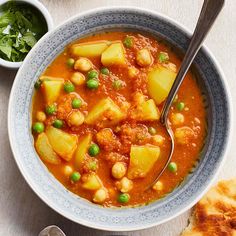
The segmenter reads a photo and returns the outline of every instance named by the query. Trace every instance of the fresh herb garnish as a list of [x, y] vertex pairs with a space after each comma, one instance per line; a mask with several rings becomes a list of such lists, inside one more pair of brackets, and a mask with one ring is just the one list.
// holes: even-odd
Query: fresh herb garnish
[[13, 1], [10, 1], [1, 9], [3, 13], [0, 17], [0, 57], [5, 60], [16, 62], [23, 61], [23, 60], [27, 54], [43, 34], [45, 34], [47, 30], [46, 24], [44, 19], [40, 16], [38, 11], [29, 5], [24, 4], [24, 5], [17, 3]]

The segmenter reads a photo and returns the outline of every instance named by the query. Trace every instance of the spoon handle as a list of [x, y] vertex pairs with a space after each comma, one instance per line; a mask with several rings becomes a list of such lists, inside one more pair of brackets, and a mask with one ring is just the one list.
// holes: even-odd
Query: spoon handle
[[171, 89], [165, 102], [161, 113], [160, 122], [164, 125], [167, 121], [169, 110], [179, 88], [188, 70], [200, 48], [205, 38], [210, 30], [218, 15], [223, 7], [225, 0], [204, 0], [203, 6], [197, 24], [186, 53], [183, 59], [182, 63], [175, 80]]

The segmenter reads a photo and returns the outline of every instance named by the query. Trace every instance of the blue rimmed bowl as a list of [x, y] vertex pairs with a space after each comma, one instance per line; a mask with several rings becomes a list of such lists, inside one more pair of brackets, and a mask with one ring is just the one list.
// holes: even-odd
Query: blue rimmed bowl
[[226, 149], [230, 136], [230, 126], [232, 122], [231, 114], [231, 104], [228, 91], [222, 71], [209, 50], [203, 47], [200, 51], [194, 63], [194, 67], [198, 75], [198, 82], [206, 101], [208, 132], [205, 146], [200, 156], [199, 162], [193, 172], [187, 176], [184, 182], [165, 198], [142, 207], [114, 209], [103, 208], [87, 201], [66, 190], [50, 173], [35, 152], [31, 130], [31, 107], [34, 84], [40, 75], [54, 59], [57, 55], [61, 53], [67, 44], [78, 38], [101, 31], [108, 31], [116, 29], [137, 31], [150, 34], [166, 41], [178, 50], [184, 52], [189, 42], [189, 32], [180, 25], [165, 16], [151, 11], [135, 8], [105, 8], [97, 9], [75, 16], [45, 35], [30, 52], [18, 72], [12, 88], [9, 104], [8, 127], [11, 147], [18, 166], [25, 179], [38, 196], [53, 209], [62, 215], [78, 223], [94, 228], [115, 231], [125, 231], [143, 229], [162, 223], [175, 217], [193, 206], [205, 192], [217, 174], [225, 158]]

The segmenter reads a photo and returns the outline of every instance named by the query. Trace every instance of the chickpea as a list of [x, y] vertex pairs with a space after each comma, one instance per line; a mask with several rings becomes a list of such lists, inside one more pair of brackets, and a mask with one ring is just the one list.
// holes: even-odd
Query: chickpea
[[168, 63], [164, 63], [163, 65], [168, 69], [174, 72], [177, 72], [177, 68], [176, 65], [170, 62]]
[[108, 192], [107, 189], [103, 188], [99, 189], [95, 192], [93, 199], [94, 202], [97, 203], [102, 203], [106, 200], [108, 196]]
[[41, 122], [44, 122], [46, 119], [46, 114], [44, 112], [40, 111], [39, 110], [36, 114], [36, 119]]
[[74, 74], [72, 75], [70, 81], [71, 79], [71, 82], [77, 86], [85, 84], [85, 77], [82, 73], [78, 72], [74, 72], [76, 73], [72, 73]]
[[184, 120], [184, 115], [180, 113], [173, 113], [171, 116], [171, 118], [172, 124], [176, 126], [179, 125], [183, 124], [185, 119]]
[[126, 163], [121, 162], [117, 162], [113, 165], [112, 170], [112, 176], [117, 179], [120, 179], [121, 178], [126, 174], [127, 168], [125, 164]]
[[149, 50], [145, 48], [144, 48], [140, 50], [139, 50], [136, 55], [136, 61], [138, 65], [143, 67], [148, 66], [152, 63], [153, 59], [151, 54]]
[[190, 127], [184, 126], [185, 127], [177, 128], [175, 131], [174, 135], [177, 142], [181, 144], [188, 144], [193, 137], [194, 139], [194, 132]]
[[79, 125], [83, 124], [84, 120], [84, 115], [79, 111], [75, 111], [73, 112], [69, 115], [69, 116], [67, 120], [68, 124], [68, 125], [73, 126], [81, 126]]
[[73, 170], [71, 166], [67, 165], [64, 167], [64, 173], [66, 176], [70, 176], [72, 174]]
[[128, 70], [128, 75], [130, 78], [134, 78], [136, 76], [138, 76], [136, 75], [140, 72], [139, 71], [138, 69], [134, 67], [130, 67]]
[[129, 192], [133, 187], [133, 181], [128, 179], [127, 177], [123, 177], [120, 182], [119, 180], [116, 185], [119, 190], [123, 193]]
[[92, 69], [93, 65], [91, 61], [89, 59], [85, 58], [81, 58], [77, 59], [74, 65], [74, 69], [77, 70], [84, 72], [86, 72]]
[[155, 145], [162, 145], [164, 142], [165, 138], [163, 136], [159, 135], [154, 135], [153, 137], [152, 135], [152, 140]]
[[153, 190], [157, 191], [161, 191], [163, 188], [163, 183], [161, 181], [157, 181], [153, 186], [153, 188], [152, 186]]

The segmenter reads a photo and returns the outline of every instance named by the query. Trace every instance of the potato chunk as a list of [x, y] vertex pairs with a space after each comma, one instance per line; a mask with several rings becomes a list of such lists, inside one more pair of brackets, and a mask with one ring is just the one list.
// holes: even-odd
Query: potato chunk
[[77, 146], [77, 136], [70, 134], [58, 129], [51, 126], [46, 130], [46, 134], [52, 147], [55, 152], [65, 160], [68, 161], [72, 158], [74, 152]]
[[47, 135], [44, 133], [42, 133], [38, 135], [35, 145], [37, 151], [42, 160], [43, 160], [49, 163], [54, 164], [58, 164], [62, 161], [60, 159], [54, 151], [51, 146], [48, 139]]
[[114, 42], [103, 52], [101, 57], [101, 61], [104, 66], [120, 65], [124, 65], [125, 63], [125, 50], [122, 43], [120, 42]]
[[148, 91], [149, 95], [153, 98], [157, 105], [161, 104], [166, 98], [167, 97], [176, 77], [176, 73], [174, 72], [173, 71], [161, 66], [152, 70], [148, 75]]
[[160, 148], [156, 146], [148, 145], [139, 146], [135, 145], [132, 145], [131, 148], [130, 157], [130, 161], [128, 171], [128, 177], [129, 179], [142, 178], [146, 176], [150, 170], [151, 170], [158, 159], [160, 155]]
[[116, 124], [126, 117], [126, 113], [125, 115], [118, 106], [114, 103], [112, 99], [108, 98], [105, 98], [100, 101], [90, 110], [88, 114], [85, 118], [85, 123], [88, 124], [95, 124], [99, 122], [102, 122], [105, 126], [109, 124]]
[[81, 43], [72, 45], [71, 50], [72, 55], [76, 56], [85, 57], [93, 57], [100, 56], [103, 52], [103, 51], [107, 49], [110, 43], [109, 41], [101, 40], [102, 41], [98, 41], [87, 43]]
[[159, 120], [160, 116], [160, 112], [158, 108], [157, 108], [153, 99], [148, 99], [150, 100], [145, 101], [145, 97], [143, 94], [139, 93], [138, 93], [136, 94], [135, 95], [135, 99], [134, 97], [135, 103], [136, 103], [134, 108], [131, 111], [131, 118], [140, 121], [148, 121]]
[[92, 140], [92, 136], [90, 133], [86, 135], [82, 137], [83, 138], [79, 140], [77, 148], [75, 154], [75, 163], [76, 167], [80, 168], [78, 169], [82, 168], [83, 163], [90, 144]]
[[51, 104], [57, 101], [58, 98], [63, 87], [64, 81], [63, 79], [51, 79], [51, 76], [48, 80], [44, 79], [43, 78], [42, 89], [46, 103]]
[[102, 187], [102, 183], [100, 179], [96, 174], [92, 173], [85, 177], [85, 181], [82, 185], [82, 187], [88, 190], [96, 190], [101, 188]]

